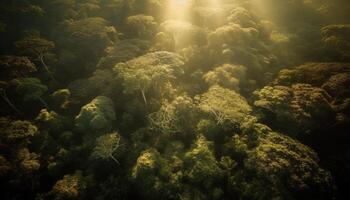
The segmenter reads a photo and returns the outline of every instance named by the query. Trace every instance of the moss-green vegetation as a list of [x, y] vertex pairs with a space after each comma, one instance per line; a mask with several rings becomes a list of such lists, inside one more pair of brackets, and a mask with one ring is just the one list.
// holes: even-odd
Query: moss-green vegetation
[[31, 200], [104, 200], [125, 199], [174, 200], [295, 200], [312, 199], [323, 200], [350, 199], [349, 185], [350, 169], [349, 149], [350, 137], [350, 3], [346, 0], [92, 0], [0, 0], [0, 198], [6, 200], [26, 199]]

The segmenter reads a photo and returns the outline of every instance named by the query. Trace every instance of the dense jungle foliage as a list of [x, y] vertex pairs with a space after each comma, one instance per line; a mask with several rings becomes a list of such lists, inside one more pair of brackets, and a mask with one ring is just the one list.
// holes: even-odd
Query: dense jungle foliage
[[350, 54], [350, 2], [346, 0], [0, 0], [0, 198], [4, 200], [79, 200], [83, 199], [104, 200], [126, 199], [175, 200], [327, 200], [350, 199]]

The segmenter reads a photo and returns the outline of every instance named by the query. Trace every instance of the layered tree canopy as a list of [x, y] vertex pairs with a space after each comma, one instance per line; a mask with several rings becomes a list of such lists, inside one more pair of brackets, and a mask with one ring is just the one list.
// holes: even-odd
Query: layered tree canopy
[[0, 0], [0, 197], [4, 200], [83, 200], [87, 199], [98, 200], [132, 199], [153, 200], [300, 200], [306, 199], [329, 200], [350, 200], [350, 134], [350, 5], [348, 0], [77, 0]]

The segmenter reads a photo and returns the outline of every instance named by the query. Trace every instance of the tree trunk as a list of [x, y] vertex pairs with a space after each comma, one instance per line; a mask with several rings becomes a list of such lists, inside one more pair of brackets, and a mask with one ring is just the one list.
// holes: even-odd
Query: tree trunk
[[111, 154], [110, 153], [110, 158], [114, 161], [119, 165], [120, 165], [119, 161]]
[[142, 89], [141, 88], [141, 93], [145, 104], [147, 107], [147, 101], [144, 90]]
[[44, 67], [44, 69], [45, 69], [47, 73], [53, 81], [58, 82], [53, 76], [51, 72], [48, 67], [44, 61], [44, 56], [42, 55], [39, 56], [40, 61]]
[[3, 92], [1, 95], [1, 96], [8, 105], [19, 115], [23, 115], [22, 114], [19, 110], [18, 108], [17, 110], [17, 108], [8, 98], [6, 94], [6, 93]]
[[42, 104], [45, 108], [49, 109], [49, 108], [46, 102], [40, 97], [38, 99]]

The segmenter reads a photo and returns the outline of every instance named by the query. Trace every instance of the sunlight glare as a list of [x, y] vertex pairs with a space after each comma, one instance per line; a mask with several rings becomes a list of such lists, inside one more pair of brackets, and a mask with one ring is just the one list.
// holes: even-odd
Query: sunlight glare
[[188, 15], [189, 1], [187, 0], [171, 0], [169, 3], [167, 11], [167, 18], [170, 19], [184, 19], [189, 16]]
[[176, 4], [180, 6], [183, 6], [187, 4], [188, 2], [188, 0], [175, 0]]

